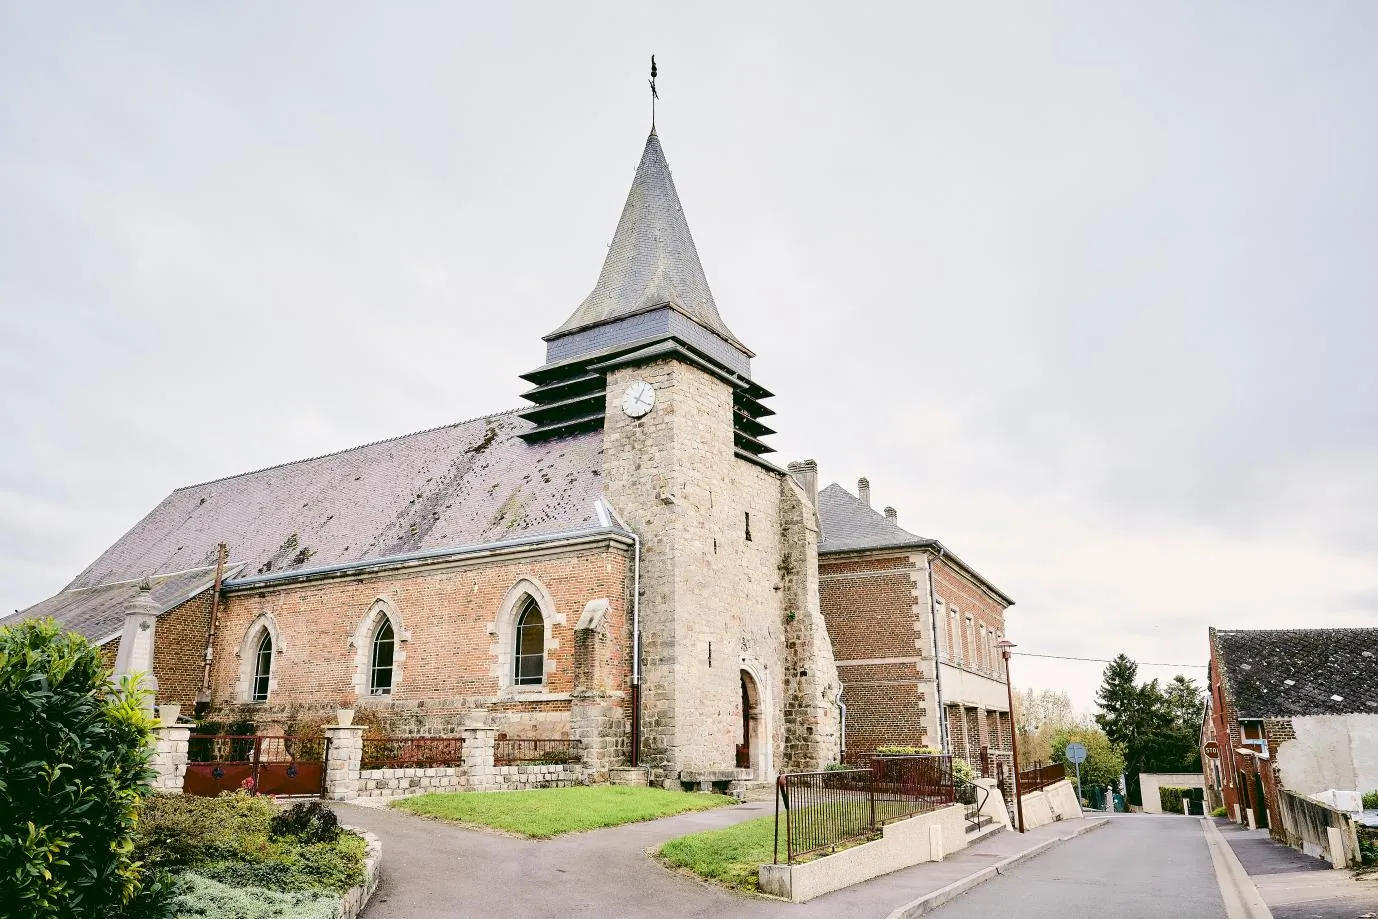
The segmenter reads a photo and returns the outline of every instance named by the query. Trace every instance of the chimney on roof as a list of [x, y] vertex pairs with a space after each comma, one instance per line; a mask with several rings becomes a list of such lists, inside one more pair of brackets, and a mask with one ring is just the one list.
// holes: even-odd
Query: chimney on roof
[[857, 484], [858, 496], [862, 503], [868, 507], [870, 506], [870, 483], [868, 478], [864, 477], [859, 479]]
[[801, 461], [791, 462], [788, 466], [788, 471], [791, 476], [806, 494], [812, 504], [817, 505], [817, 490], [818, 474], [816, 461], [811, 459]]
[[897, 524], [897, 512], [895, 508], [891, 506], [887, 506], [884, 510], [885, 517], [892, 523]]

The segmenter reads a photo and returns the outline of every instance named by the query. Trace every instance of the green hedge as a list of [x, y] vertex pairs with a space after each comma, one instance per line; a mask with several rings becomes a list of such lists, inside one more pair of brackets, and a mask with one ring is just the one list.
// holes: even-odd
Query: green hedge
[[1199, 787], [1188, 788], [1169, 786], [1160, 786], [1159, 791], [1160, 802], [1163, 812], [1179, 814], [1183, 813], [1183, 800], [1192, 802], [1190, 809], [1193, 814], [1204, 814], [1204, 789]]
[[130, 679], [112, 687], [97, 648], [75, 633], [63, 633], [52, 620], [30, 620], [0, 629], [0, 908], [27, 919], [127, 919], [168, 915], [168, 886], [143, 869], [131, 851], [138, 805], [150, 792], [153, 774], [149, 768], [151, 734], [155, 724], [142, 707], [145, 695]]

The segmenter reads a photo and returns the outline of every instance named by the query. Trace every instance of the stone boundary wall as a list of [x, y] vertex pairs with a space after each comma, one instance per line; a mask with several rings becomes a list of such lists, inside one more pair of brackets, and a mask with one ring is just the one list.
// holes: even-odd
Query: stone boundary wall
[[414, 767], [410, 768], [389, 768], [362, 770], [359, 774], [358, 793], [359, 799], [374, 798], [393, 799], [418, 794], [468, 790], [468, 774], [462, 767], [436, 767], [426, 768]]
[[365, 839], [367, 846], [365, 857], [364, 879], [362, 883], [345, 892], [337, 915], [338, 919], [357, 919], [363, 912], [381, 879], [381, 864], [382, 848], [380, 840], [372, 833], [359, 828], [341, 824], [343, 829]]
[[1356, 828], [1352, 816], [1306, 796], [1284, 789], [1278, 795], [1277, 808], [1282, 817], [1282, 834], [1286, 843], [1308, 855], [1325, 859], [1338, 869], [1360, 862]]

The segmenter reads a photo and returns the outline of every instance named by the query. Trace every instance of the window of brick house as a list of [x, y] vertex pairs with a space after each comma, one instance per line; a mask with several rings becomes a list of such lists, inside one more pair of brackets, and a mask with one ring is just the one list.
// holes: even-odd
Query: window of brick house
[[517, 620], [515, 631], [514, 664], [514, 684], [518, 686], [540, 686], [544, 681], [545, 658], [544, 647], [544, 620], [535, 598], [528, 598]]
[[395, 634], [390, 620], [385, 616], [381, 620], [374, 634], [371, 649], [369, 680], [369, 694], [375, 696], [391, 695], [394, 683], [394, 666]]
[[273, 650], [271, 634], [265, 630], [259, 642], [255, 653], [254, 670], [250, 699], [254, 702], [262, 702], [267, 701], [269, 694], [269, 685], [271, 677]]

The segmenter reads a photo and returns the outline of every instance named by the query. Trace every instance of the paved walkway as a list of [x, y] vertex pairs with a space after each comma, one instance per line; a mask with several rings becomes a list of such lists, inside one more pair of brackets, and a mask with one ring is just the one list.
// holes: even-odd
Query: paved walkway
[[[342, 821], [374, 831], [383, 842], [383, 882], [365, 914], [365, 919], [448, 919], [455, 917], [698, 917], [709, 919], [885, 917], [899, 907], [1006, 858], [1084, 828], [1085, 821], [1065, 821], [1022, 835], [1004, 832], [986, 838], [943, 863], [917, 866], [799, 905], [746, 897], [667, 870], [648, 857], [647, 850], [677, 836], [725, 826], [772, 812], [771, 802], [750, 802], [743, 805], [541, 841], [465, 829], [396, 811], [336, 805]], [[1103, 837], [1109, 830], [1101, 830], [1084, 838]]]
[[1215, 818], [1214, 822], [1263, 898], [1275, 919], [1354, 919], [1367, 913], [1378, 914], [1378, 878], [1356, 880], [1348, 870], [1334, 870], [1328, 862], [1305, 854], [1271, 839], [1266, 830], [1251, 830], [1222, 818]]

